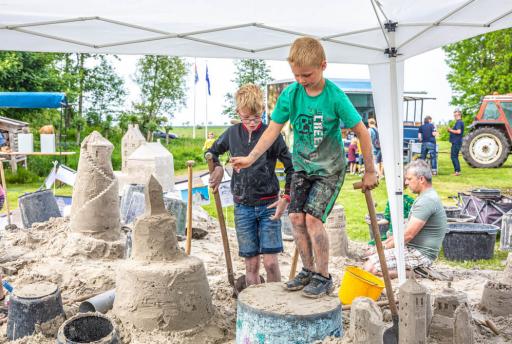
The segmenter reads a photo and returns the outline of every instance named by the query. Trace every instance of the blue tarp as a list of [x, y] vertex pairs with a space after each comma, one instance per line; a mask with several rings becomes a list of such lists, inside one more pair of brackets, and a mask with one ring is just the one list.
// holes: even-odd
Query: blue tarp
[[54, 92], [0, 92], [0, 108], [59, 108], [67, 103], [66, 97], [64, 93]]

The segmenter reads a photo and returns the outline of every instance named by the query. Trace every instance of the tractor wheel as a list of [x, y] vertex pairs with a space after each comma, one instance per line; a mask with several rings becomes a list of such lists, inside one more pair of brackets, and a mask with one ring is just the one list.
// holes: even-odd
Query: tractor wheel
[[462, 154], [464, 159], [470, 166], [480, 168], [494, 168], [502, 166], [507, 159], [510, 149], [510, 144], [506, 136], [501, 130], [491, 127], [480, 127], [473, 131], [464, 138], [462, 146]]

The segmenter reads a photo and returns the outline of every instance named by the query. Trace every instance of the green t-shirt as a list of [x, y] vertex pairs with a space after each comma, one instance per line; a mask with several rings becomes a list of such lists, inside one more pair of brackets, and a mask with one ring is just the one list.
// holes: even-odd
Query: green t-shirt
[[446, 214], [441, 201], [437, 193], [433, 188], [429, 188], [418, 196], [412, 207], [409, 218], [412, 216], [426, 222], [424, 226], [419, 232], [407, 245], [415, 248], [430, 259], [435, 260], [439, 253], [445, 234], [447, 231], [448, 227]]
[[293, 128], [294, 139], [293, 148], [293, 163], [295, 171], [303, 171], [310, 175], [330, 176], [337, 175], [345, 169], [345, 157], [340, 127], [342, 122], [346, 128], [351, 128], [361, 121], [361, 117], [344, 92], [333, 83], [326, 79], [324, 88], [320, 94], [314, 97], [309, 96], [302, 85], [294, 83], [287, 87], [280, 95], [271, 117], [274, 122], [283, 124], [289, 120]]

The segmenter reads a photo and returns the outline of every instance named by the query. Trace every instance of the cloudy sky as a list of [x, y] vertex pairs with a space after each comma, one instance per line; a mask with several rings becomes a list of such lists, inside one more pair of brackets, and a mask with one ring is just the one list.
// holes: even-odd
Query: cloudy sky
[[[188, 90], [187, 105], [174, 114], [173, 124], [178, 126], [187, 121], [193, 122], [195, 107], [196, 123], [205, 123], [207, 113], [207, 121], [216, 124], [223, 124], [229, 120], [221, 114], [225, 103], [224, 97], [227, 92], [234, 92], [235, 86], [231, 81], [234, 77], [234, 65], [231, 59], [202, 59], [186, 58], [191, 67], [187, 79]], [[446, 121], [452, 118], [453, 106], [448, 105], [452, 94], [451, 89], [446, 79], [448, 68], [444, 62], [445, 56], [440, 48], [406, 60], [404, 91], [426, 91], [429, 97], [433, 97], [437, 99], [426, 101], [424, 105], [424, 114], [431, 114], [435, 123]], [[129, 95], [127, 99], [126, 106], [139, 98], [139, 91], [137, 85], [132, 81], [138, 56], [121, 56], [121, 61], [117, 63], [117, 70], [124, 77]], [[367, 65], [328, 64], [324, 77], [331, 78], [369, 79], [369, 73]], [[272, 77], [276, 80], [291, 79], [292, 75], [288, 63], [281, 61], [269, 61]], [[206, 63], [208, 66], [209, 76], [211, 84], [211, 96], [207, 96], [206, 90], [205, 71]], [[200, 81], [194, 85], [193, 65], [196, 61]]]

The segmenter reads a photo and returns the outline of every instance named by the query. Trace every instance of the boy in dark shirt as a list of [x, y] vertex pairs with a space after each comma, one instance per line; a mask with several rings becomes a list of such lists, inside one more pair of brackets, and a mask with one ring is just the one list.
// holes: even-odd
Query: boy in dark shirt
[[427, 115], [424, 119], [424, 124], [420, 126], [418, 133], [418, 140], [422, 143], [421, 152], [421, 159], [425, 160], [428, 154], [430, 154], [431, 160], [431, 167], [433, 175], [437, 175], [437, 161], [436, 140], [436, 136], [438, 136], [438, 133], [435, 127], [432, 123], [432, 117]]
[[[259, 275], [260, 255], [263, 255], [263, 264], [267, 274], [267, 282], [281, 282], [281, 277], [278, 261], [278, 253], [283, 251], [280, 217], [286, 209], [290, 200], [290, 186], [293, 168], [291, 155], [281, 135], [264, 155], [258, 159], [252, 167], [239, 171], [233, 171], [231, 182], [231, 189], [235, 203], [234, 208], [235, 224], [239, 248], [239, 255], [245, 258], [247, 286], [260, 283]], [[216, 167], [210, 178], [210, 186], [215, 190], [221, 182], [223, 174], [223, 168], [220, 164], [218, 157], [228, 151], [233, 156], [241, 156], [248, 155], [257, 143], [267, 126], [262, 123], [261, 117], [264, 110], [263, 93], [257, 85], [248, 84], [241, 87], [235, 94], [237, 109], [241, 122], [230, 127], [219, 137], [207, 151], [213, 154]], [[275, 171], [277, 158], [284, 164], [286, 177], [285, 189], [283, 195], [279, 195], [279, 184]]]

